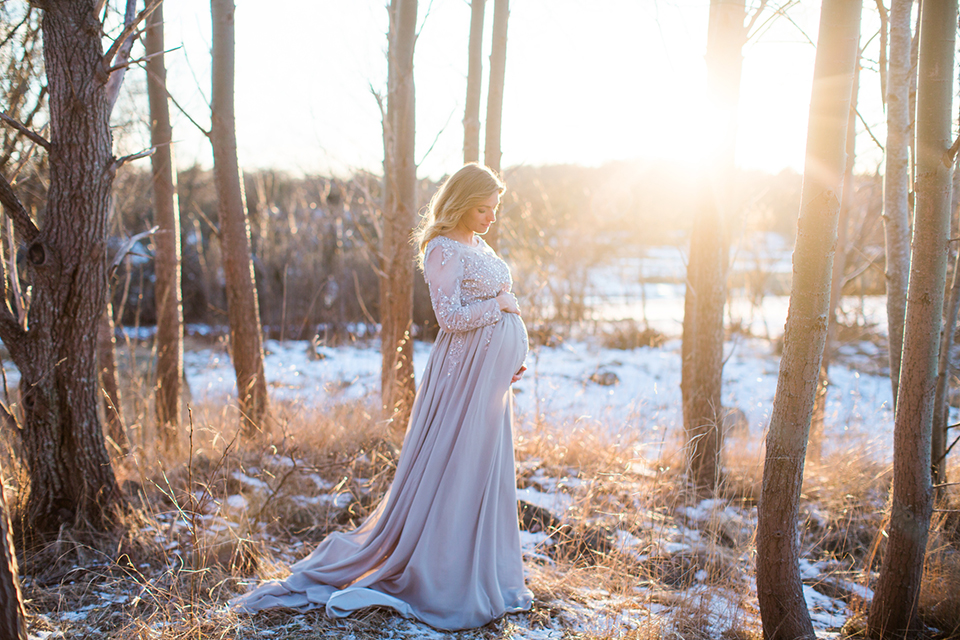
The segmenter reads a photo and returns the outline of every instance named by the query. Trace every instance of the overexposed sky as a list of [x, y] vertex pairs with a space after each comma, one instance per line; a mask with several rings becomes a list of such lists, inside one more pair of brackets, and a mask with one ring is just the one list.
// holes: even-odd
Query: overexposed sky
[[[708, 0], [512, 0], [509, 24], [502, 136], [503, 166], [567, 163], [598, 165], [611, 160], [693, 158], [702, 148], [705, 135], [705, 64]], [[237, 128], [241, 166], [249, 169], [271, 167], [298, 173], [348, 174], [356, 169], [380, 170], [382, 155], [380, 114], [372, 90], [385, 90], [387, 13], [385, 0], [237, 0]], [[816, 41], [819, 1], [803, 0], [769, 22], [745, 46], [737, 159], [739, 166], [775, 173], [787, 167], [802, 171], [807, 114], [815, 50], [807, 38]], [[461, 164], [470, 7], [468, 0], [419, 0], [420, 28], [415, 57], [417, 116], [416, 156], [422, 177], [440, 177]], [[178, 102], [203, 126], [209, 126], [210, 4], [201, 0], [164, 0], [167, 43], [168, 86]], [[175, 151], [179, 166], [210, 163], [209, 144], [187, 119], [174, 110]], [[880, 140], [883, 132], [877, 73], [869, 69], [863, 73], [861, 95], [865, 117]], [[127, 92], [144, 105], [142, 70], [133, 67], [128, 75]], [[488, 74], [493, 0], [487, 0], [484, 76]], [[875, 15], [865, 15], [862, 43], [875, 32]], [[879, 159], [865, 152], [863, 169], [873, 171]], [[862, 131], [858, 151], [869, 152], [874, 145]], [[128, 134], [120, 144], [134, 147], [144, 141]], [[486, 85], [480, 113], [485, 113]], [[773, 15], [769, 8], [759, 24]]]

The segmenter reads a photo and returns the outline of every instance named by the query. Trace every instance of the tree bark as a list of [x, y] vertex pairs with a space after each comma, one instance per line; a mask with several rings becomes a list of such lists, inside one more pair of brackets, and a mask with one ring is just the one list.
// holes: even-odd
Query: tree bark
[[24, 604], [18, 576], [18, 569], [9, 514], [3, 490], [0, 487], [0, 543], [2, 547], [3, 560], [0, 564], [0, 638], [15, 640], [27, 640], [27, 635]]
[[233, 0], [211, 0], [212, 30], [212, 122], [211, 137], [214, 161], [214, 177], [216, 185], [231, 343], [231, 355], [235, 370], [242, 431], [247, 438], [266, 431], [267, 393], [263, 362], [262, 334], [251, 252], [250, 232], [237, 152], [234, 102], [235, 64], [235, 5]]
[[117, 165], [112, 155], [108, 102], [104, 91], [108, 79], [94, 0], [78, 0], [67, 3], [45, 3], [42, 21], [45, 66], [48, 83], [50, 122], [49, 186], [43, 229], [38, 230], [6, 181], [0, 179], [0, 199], [26, 245], [26, 262], [34, 288], [26, 331], [5, 305], [0, 305], [0, 334], [21, 374], [21, 405], [24, 411], [23, 450], [29, 471], [30, 484], [25, 506], [26, 521], [34, 534], [55, 533], [61, 525], [81, 522], [93, 527], [106, 527], [123, 501], [106, 449], [98, 411], [99, 393], [96, 357], [98, 324], [105, 309], [107, 287], [105, 239], [111, 187]]
[[382, 403], [385, 413], [398, 427], [405, 428], [408, 421], [415, 392], [412, 335], [414, 260], [413, 247], [409, 239], [416, 222], [417, 200], [416, 166], [414, 157], [415, 99], [413, 72], [413, 57], [416, 34], [417, 0], [395, 0], [391, 5], [390, 62], [387, 115], [390, 135], [385, 150], [390, 157], [385, 159], [387, 197], [385, 204], [381, 258], [380, 298], [382, 371], [381, 376]]
[[869, 615], [867, 633], [872, 638], [899, 637], [917, 625], [917, 606], [932, 507], [931, 469], [931, 438], [950, 224], [951, 171], [945, 155], [951, 144], [951, 116], [957, 0], [924, 0], [921, 10], [917, 123], [917, 177], [915, 225], [904, 333], [904, 345], [894, 431], [894, 473], [887, 547]]
[[804, 598], [799, 570], [799, 542], [797, 521], [806, 445], [826, 334], [833, 260], [845, 160], [845, 137], [859, 41], [861, 2], [854, 0], [825, 0], [822, 4], [808, 129], [804, 179], [793, 264], [793, 279], [776, 394], [767, 438], [758, 522], [757, 545], [757, 589], [764, 635], [769, 640], [792, 640], [815, 637]]
[[[508, 22], [509, 14], [509, 0], [495, 0], [494, 5], [492, 40], [485, 129], [484, 164], [498, 174], [501, 170], [501, 139], [502, 109], [504, 88]], [[485, 241], [495, 250], [498, 246], [502, 222], [498, 221], [493, 224], [485, 235]]]
[[910, 231], [909, 188], [910, 183], [908, 159], [910, 134], [912, 129], [909, 104], [911, 69], [911, 22], [912, 0], [891, 0], [890, 19], [890, 49], [887, 85], [887, 134], [885, 150], [885, 171], [883, 187], [883, 214], [886, 250], [886, 283], [890, 378], [892, 386], [894, 408], [896, 406], [910, 260], [909, 253]]
[[471, 16], [469, 42], [467, 89], [464, 120], [464, 163], [479, 161], [479, 140], [481, 124], [479, 114], [480, 108], [482, 77], [482, 49], [485, 0], [471, 0]]
[[712, 0], [710, 8], [707, 53], [708, 85], [712, 115], [716, 122], [711, 128], [720, 136], [710, 146], [701, 185], [700, 203], [692, 229], [683, 328], [681, 384], [689, 479], [698, 489], [711, 492], [716, 489], [720, 474], [722, 406], [722, 373], [724, 336], [723, 313], [725, 301], [728, 254], [724, 239], [723, 220], [725, 212], [730, 206], [730, 182], [733, 176], [737, 112], [742, 64], [742, 48], [746, 38], [745, 18], [746, 10], [744, 0]]
[[841, 297], [848, 252], [848, 237], [851, 204], [853, 200], [856, 129], [856, 117], [859, 87], [859, 53], [858, 60], [854, 73], [854, 79], [846, 133], [846, 160], [840, 210], [838, 219], [837, 246], [833, 263], [831, 280], [827, 335], [820, 370], [818, 385], [811, 422], [810, 435], [806, 453], [806, 462], [821, 462], [825, 424], [826, 403], [829, 386], [829, 368], [836, 349], [838, 326], [837, 313]]
[[181, 382], [183, 375], [183, 326], [180, 258], [181, 254], [179, 208], [176, 185], [176, 174], [173, 164], [172, 134], [166, 85], [166, 73], [164, 55], [163, 8], [162, 3], [147, 20], [145, 39], [147, 62], [148, 96], [151, 124], [151, 144], [155, 151], [151, 158], [155, 219], [158, 230], [154, 240], [156, 248], [155, 263], [156, 282], [155, 291], [157, 314], [157, 377], [155, 393], [155, 409], [158, 429], [164, 449], [176, 449], [181, 416]]

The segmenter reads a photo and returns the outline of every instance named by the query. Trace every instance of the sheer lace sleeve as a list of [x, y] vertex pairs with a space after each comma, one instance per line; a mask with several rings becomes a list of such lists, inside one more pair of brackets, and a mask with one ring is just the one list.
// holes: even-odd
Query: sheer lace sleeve
[[478, 301], [468, 304], [462, 304], [461, 286], [464, 276], [465, 267], [463, 257], [447, 242], [433, 242], [427, 247], [424, 268], [424, 274], [429, 287], [433, 307], [440, 327], [448, 333], [467, 331], [498, 322], [502, 316], [498, 302], [493, 298]]

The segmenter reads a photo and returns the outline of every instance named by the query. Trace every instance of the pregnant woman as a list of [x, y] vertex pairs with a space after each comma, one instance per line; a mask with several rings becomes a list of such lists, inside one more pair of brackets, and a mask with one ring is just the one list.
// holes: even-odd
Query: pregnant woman
[[455, 630], [481, 626], [506, 613], [530, 609], [532, 594], [524, 583], [517, 513], [510, 385], [523, 375], [528, 336], [519, 312], [508, 267], [480, 237], [494, 221], [504, 185], [490, 169], [470, 163], [451, 176], [437, 192], [417, 233], [421, 263], [441, 330], [432, 351], [418, 391], [392, 485], [376, 509], [356, 531], [330, 534], [311, 554], [294, 565], [286, 580], [267, 582], [231, 602], [236, 610], [250, 612], [277, 606], [305, 609], [325, 606], [329, 615], [344, 616], [364, 607], [384, 606], [441, 629]]

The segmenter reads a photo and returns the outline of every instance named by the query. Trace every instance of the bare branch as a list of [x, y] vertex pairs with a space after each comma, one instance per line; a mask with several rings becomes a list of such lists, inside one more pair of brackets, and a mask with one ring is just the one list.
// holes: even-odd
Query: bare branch
[[108, 269], [108, 279], [112, 277], [123, 260], [136, 244], [140, 240], [145, 237], [155, 234], [158, 230], [160, 226], [155, 226], [148, 230], [137, 234], [127, 239], [114, 257]]
[[22, 348], [23, 340], [26, 334], [19, 322], [7, 304], [0, 304], [0, 339], [14, 358], [16, 360], [18, 353], [22, 354]]
[[48, 150], [49, 151], [51, 145], [49, 141], [44, 138], [15, 119], [11, 117], [5, 112], [0, 112], [0, 120], [9, 126], [18, 131], [32, 141]]
[[951, 147], [946, 151], [944, 155], [943, 160], [944, 165], [948, 167], [952, 166], [956, 159], [958, 152], [960, 152], [960, 137], [958, 137], [953, 143]]
[[[183, 108], [166, 87], [166, 83], [163, 83], [168, 98], [174, 105], [205, 137], [209, 138], [211, 134], [211, 131], [205, 129]], [[155, 77], [153, 73], [150, 77]]]
[[868, 134], [877, 146], [880, 151], [884, 153], [885, 149], [884, 146], [872, 132], [871, 128], [867, 123], [858, 109], [857, 108], [856, 114]]
[[[104, 55], [101, 63], [105, 71], [113, 66], [116, 57], [120, 49], [128, 38], [136, 31], [138, 27], [160, 4], [163, 0], [150, 0], [145, 9], [138, 14], [133, 21], [126, 25], [118, 38], [113, 43]], [[132, 0], [127, 1], [132, 3]]]
[[[110, 69], [111, 73], [116, 70], [147, 62], [152, 58], [172, 52], [182, 48], [182, 44], [178, 46], [161, 52], [157, 52], [132, 60], [116, 65]], [[144, 33], [141, 31], [137, 33]]]
[[767, 0], [761, 0], [760, 5], [751, 17], [749, 21], [744, 30], [746, 34], [749, 34], [751, 30], [760, 16], [763, 12], [767, 4]]
[[111, 171], [115, 171], [128, 162], [153, 155], [156, 151], [156, 147], [151, 147], [151, 148], [113, 160], [115, 161], [110, 166]]
[[0, 174], [0, 201], [8, 215], [12, 218], [18, 234], [22, 237], [27, 244], [34, 242], [39, 235], [39, 230], [31, 218], [4, 175]]
[[[116, 54], [116, 59], [112, 61], [112, 65], [108, 71], [109, 76], [106, 87], [106, 94], [110, 113], [112, 111], [118, 97], [125, 74], [126, 66], [125, 62], [129, 59], [130, 52], [139, 33], [133, 31], [123, 40]], [[132, 25], [135, 18], [137, 0], [127, 0], [126, 9], [124, 19], [125, 30]]]

